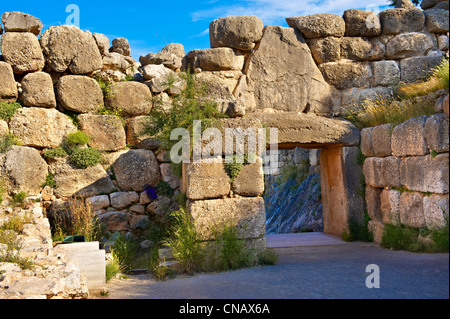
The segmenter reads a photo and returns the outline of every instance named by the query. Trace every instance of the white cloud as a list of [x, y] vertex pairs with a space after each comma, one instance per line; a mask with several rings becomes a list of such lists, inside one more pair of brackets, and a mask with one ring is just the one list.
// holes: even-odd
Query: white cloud
[[231, 5], [223, 5], [218, 1], [213, 8], [198, 11], [191, 13], [192, 21], [205, 20], [212, 20], [221, 17], [230, 16], [255, 15], [259, 17], [265, 25], [270, 24], [278, 24], [287, 17], [324, 13], [332, 13], [341, 15], [346, 9], [364, 9], [376, 6], [383, 7], [389, 4], [387, 0], [243, 0], [239, 2]]
[[199, 33], [190, 37], [190, 38], [201, 37], [208, 35], [209, 35], [209, 29], [210, 28], [206, 29]]

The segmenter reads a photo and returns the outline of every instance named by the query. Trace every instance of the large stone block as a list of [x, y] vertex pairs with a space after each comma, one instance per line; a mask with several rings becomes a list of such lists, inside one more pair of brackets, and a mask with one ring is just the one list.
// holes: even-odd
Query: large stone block
[[430, 229], [440, 228], [446, 226], [449, 216], [449, 194], [444, 195], [432, 194], [432, 195], [424, 197], [423, 202], [423, 206], [425, 218], [426, 226]]
[[345, 21], [345, 27], [346, 25], [345, 34], [347, 36], [378, 36], [381, 32], [381, 25], [380, 21], [378, 17], [374, 12], [364, 10], [352, 9], [344, 11], [343, 17]]
[[409, 156], [424, 155], [428, 153], [428, 150], [425, 138], [425, 125], [427, 118], [426, 116], [421, 116], [419, 117], [411, 118], [405, 122], [398, 125], [393, 129], [392, 134], [391, 146], [392, 148], [392, 155], [400, 157], [405, 156]]
[[341, 144], [345, 146], [352, 146], [359, 145], [360, 137], [360, 132], [353, 124], [346, 120], [335, 118], [327, 118], [314, 115], [287, 112], [283, 113], [253, 113], [246, 116], [247, 119], [257, 119], [268, 128], [274, 128], [278, 129], [278, 146], [280, 149], [285, 148], [291, 148], [288, 146], [295, 146], [300, 147], [320, 145], [327, 144]]
[[98, 216], [98, 220], [105, 228], [105, 230], [110, 231], [125, 231], [129, 230], [130, 227], [129, 222], [132, 218], [132, 214], [120, 211], [110, 211], [105, 213]]
[[149, 150], [139, 149], [135, 150], [130, 150], [121, 153], [112, 165], [115, 175], [117, 179], [117, 183], [120, 189], [125, 190], [143, 191], [147, 185], [154, 186], [159, 182], [161, 178], [159, 166], [156, 158], [153, 152]]
[[257, 109], [271, 109], [295, 112], [305, 111], [315, 113], [330, 113], [330, 98], [331, 92], [329, 87], [315, 63], [308, 46], [299, 31], [295, 29], [271, 26], [266, 26], [258, 49], [253, 54], [248, 64], [247, 79], [248, 88], [253, 94]]
[[328, 37], [324, 38], [320, 38], [308, 39], [306, 40], [308, 44], [312, 54], [317, 64], [336, 61], [341, 58], [341, 39], [343, 38], [337, 37]]
[[122, 149], [126, 146], [126, 136], [121, 119], [116, 116], [109, 115], [80, 114], [78, 118], [81, 130], [88, 134], [90, 137], [89, 145], [92, 147], [102, 151], [115, 151]]
[[386, 223], [394, 225], [400, 225], [400, 200], [401, 192], [397, 190], [384, 188], [380, 195], [380, 207], [382, 214], [382, 219], [383, 223]]
[[22, 87], [22, 97], [23, 101], [26, 106], [31, 106], [51, 108], [56, 108], [56, 101], [53, 84], [51, 77], [48, 73], [42, 72], [34, 72], [26, 75], [23, 79], [21, 83]]
[[197, 57], [200, 68], [204, 70], [210, 71], [233, 70], [242, 70], [244, 63], [244, 55], [230, 48], [213, 48], [207, 49], [197, 50]]
[[427, 193], [428, 192], [441, 194], [445, 194], [449, 192], [449, 156], [448, 152], [443, 154], [439, 154], [435, 157], [430, 156], [432, 155], [403, 158], [400, 165], [400, 178], [401, 184], [410, 190]]
[[373, 77], [373, 81], [372, 86], [392, 86], [400, 81], [400, 70], [399, 65], [396, 61], [390, 60], [384, 60], [382, 61], [376, 61], [372, 63]]
[[434, 9], [424, 10], [425, 18], [425, 25], [428, 31], [434, 33], [445, 33], [449, 31], [449, 9], [438, 9], [432, 8]]
[[400, 62], [400, 66], [401, 74], [400, 78], [402, 82], [410, 83], [414, 82], [428, 78], [431, 74], [431, 70], [440, 64], [444, 58], [442, 55], [436, 54], [425, 56], [420, 56], [403, 59]]
[[26, 13], [18, 12], [6, 12], [2, 14], [1, 19], [4, 26], [6, 32], [28, 32], [32, 33], [37, 36], [42, 30], [43, 26], [42, 22], [37, 18]]
[[401, 160], [396, 157], [390, 156], [381, 158], [379, 157], [373, 157], [367, 158], [364, 162], [363, 167], [363, 171], [365, 178], [367, 184], [376, 187], [384, 188], [385, 187], [400, 187], [400, 164]]
[[94, 71], [101, 69], [103, 64], [101, 55], [96, 42], [94, 38], [90, 32], [84, 32], [75, 26], [69, 25], [51, 26], [44, 32], [39, 40], [44, 54], [47, 65], [53, 70], [59, 73], [62, 73], [69, 69], [72, 74], [88, 74]]
[[139, 145], [139, 143], [146, 139], [150, 137], [146, 132], [146, 128], [149, 123], [151, 119], [149, 116], [139, 116], [127, 119], [126, 132], [127, 144], [135, 146]]
[[353, 62], [344, 60], [340, 60], [342, 61], [334, 62], [324, 63], [320, 65], [320, 68], [326, 81], [330, 84], [334, 86], [338, 89], [346, 89], [356, 87], [365, 87], [369, 85], [372, 81], [372, 71], [371, 67], [369, 63], [361, 62]]
[[425, 124], [425, 137], [428, 147], [430, 151], [443, 152], [449, 152], [449, 121], [443, 112], [439, 114], [434, 114], [428, 118]]
[[132, 117], [142, 115], [146, 115], [152, 110], [152, 96], [149, 88], [145, 84], [133, 81], [114, 83], [111, 87], [111, 94], [107, 96], [105, 102], [106, 106], [121, 112], [125, 117]]
[[0, 101], [13, 102], [17, 100], [18, 96], [18, 92], [17, 87], [14, 76], [13, 69], [8, 63], [0, 61]]
[[395, 36], [389, 40], [386, 44], [386, 59], [400, 59], [407, 58], [415, 56], [422, 56], [426, 54], [433, 46], [433, 42], [430, 37], [423, 33], [415, 32], [408, 33], [403, 33]]
[[392, 154], [391, 141], [391, 137], [394, 126], [391, 124], [382, 124], [384, 125], [379, 125], [373, 128], [371, 132], [371, 137], [374, 156], [382, 157], [387, 156], [391, 156]]
[[110, 196], [111, 206], [118, 209], [123, 209], [134, 204], [138, 203], [140, 198], [138, 193], [132, 191], [130, 192], [117, 192], [110, 194]]
[[55, 109], [50, 109], [34, 107], [25, 107], [17, 110], [10, 122], [10, 132], [17, 136], [22, 141], [23, 145], [44, 148], [55, 148], [60, 146], [67, 135], [77, 130], [71, 119], [69, 117]]
[[45, 62], [38, 39], [34, 34], [26, 32], [25, 33], [19, 32], [7, 32], [1, 36], [1, 49], [4, 60], [12, 66], [14, 73], [22, 74], [28, 72], [40, 71], [44, 68]]
[[420, 31], [424, 28], [425, 18], [424, 14], [421, 10], [415, 9], [394, 8], [383, 11], [379, 13], [379, 18], [381, 23], [383, 35], [391, 35], [403, 33], [408, 32], [415, 32]]
[[199, 232], [202, 240], [214, 240], [220, 233], [224, 226], [233, 226], [237, 228], [237, 235], [239, 239], [255, 239], [263, 237], [266, 231], [266, 221], [264, 201], [260, 196], [255, 198], [231, 198], [210, 200], [192, 201], [188, 201], [188, 210], [192, 217], [197, 231]]
[[414, 228], [421, 228], [426, 226], [424, 211], [423, 206], [423, 200], [424, 196], [422, 193], [414, 192], [403, 192], [400, 197], [399, 205], [400, 207], [400, 220], [403, 225], [410, 226]]
[[106, 193], [110, 193], [116, 190], [116, 189], [110, 177], [100, 164], [83, 169], [76, 168], [70, 161], [68, 157], [54, 160], [49, 166], [49, 172], [53, 175], [58, 187], [54, 190], [54, 194], [59, 197], [67, 198], [76, 195], [93, 196]]
[[264, 174], [262, 164], [262, 159], [257, 156], [255, 162], [244, 165], [240, 172], [234, 179], [232, 183], [232, 189], [233, 193], [238, 194], [244, 196], [251, 196], [255, 197], [260, 196], [264, 193]]
[[229, 193], [231, 188], [230, 183], [230, 179], [225, 170], [225, 167], [223, 163], [209, 163], [204, 162], [200, 163], [187, 163], [185, 168], [186, 190], [185, 190], [187, 198], [193, 200], [217, 198], [221, 198], [227, 196]]
[[341, 43], [341, 58], [359, 61], [374, 60], [379, 60], [384, 58], [385, 52], [385, 45], [380, 41], [378, 37], [343, 37]]
[[375, 156], [374, 154], [371, 134], [373, 129], [373, 127], [366, 127], [368, 128], [363, 128], [361, 131], [361, 146], [360, 144], [362, 154], [367, 157], [371, 157]]
[[79, 113], [96, 113], [104, 105], [103, 98], [103, 93], [98, 83], [93, 79], [86, 76], [78, 75], [68, 75], [60, 77], [56, 86], [58, 101], [61, 106], [65, 109]]
[[341, 16], [333, 14], [316, 14], [312, 15], [296, 17], [290, 17], [286, 18], [288, 25], [292, 28], [298, 28], [303, 35], [307, 38], [321, 38], [325, 37], [330, 36], [342, 37], [345, 33], [345, 21]]
[[13, 146], [6, 154], [5, 162], [4, 162], [3, 167], [0, 167], [3, 171], [0, 175], [6, 177], [10, 186], [10, 191], [17, 193], [23, 191], [30, 195], [38, 195], [42, 189], [41, 185], [44, 183], [48, 173], [48, 166], [44, 159], [42, 158], [37, 150], [29, 147], [17, 146]]
[[211, 22], [209, 28], [210, 43], [212, 48], [223, 47], [228, 47], [240, 50], [250, 51], [254, 48], [256, 43], [260, 41], [263, 33], [263, 22], [257, 16], [231, 16], [217, 19]]
[[86, 204], [91, 206], [94, 212], [95, 211], [96, 211], [107, 208], [110, 204], [110, 200], [108, 195], [100, 195], [98, 196], [94, 196], [86, 199]]

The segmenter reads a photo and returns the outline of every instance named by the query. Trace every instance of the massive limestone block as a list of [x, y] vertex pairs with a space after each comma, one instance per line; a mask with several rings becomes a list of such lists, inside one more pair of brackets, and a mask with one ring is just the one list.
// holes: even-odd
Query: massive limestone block
[[98, 33], [94, 33], [92, 34], [97, 44], [99, 50], [102, 56], [104, 56], [108, 54], [109, 52], [109, 39], [103, 34]]
[[165, 53], [169, 53], [173, 54], [179, 58], [183, 59], [185, 56], [185, 50], [183, 45], [178, 43], [170, 43], [161, 49], [161, 52]]
[[428, 31], [434, 33], [445, 33], [449, 31], [449, 10], [447, 9], [436, 9], [432, 8], [434, 9], [426, 10], [424, 11], [425, 17], [425, 25]]
[[264, 174], [262, 164], [262, 160], [260, 157], [256, 157], [255, 162], [244, 165], [239, 173], [233, 180], [232, 185], [232, 189], [233, 193], [238, 194], [244, 196], [250, 196], [254, 197], [261, 196], [264, 192]]
[[432, 8], [439, 4], [441, 2], [446, 2], [442, 0], [424, 0], [422, 1], [421, 2], [420, 7], [424, 10]]
[[111, 93], [106, 98], [105, 104], [112, 109], [119, 110], [125, 117], [131, 117], [148, 114], [151, 110], [152, 106], [152, 102], [151, 100], [152, 96], [149, 88], [145, 84], [132, 81], [124, 82], [114, 83], [111, 87]]
[[217, 19], [211, 22], [209, 28], [210, 43], [212, 48], [224, 47], [228, 47], [240, 50], [248, 51], [253, 49], [256, 43], [260, 41], [263, 31], [263, 22], [257, 16], [231, 16]]
[[343, 37], [341, 44], [341, 57], [348, 59], [361, 61], [368, 60], [378, 60], [383, 59], [385, 52], [385, 46], [378, 38], [364, 37]]
[[116, 190], [110, 177], [100, 164], [83, 169], [76, 168], [70, 161], [68, 157], [56, 159], [49, 164], [49, 172], [53, 175], [58, 187], [54, 190], [54, 194], [59, 197], [67, 198], [77, 194], [87, 196], [93, 196], [106, 193], [110, 193]]
[[313, 15], [304, 16], [296, 17], [290, 17], [286, 18], [287, 23], [291, 28], [295, 28], [299, 29], [302, 34], [307, 38], [320, 38], [330, 36], [342, 37], [345, 33], [345, 21], [341, 16], [333, 14], [315, 14]]
[[394, 156], [400, 157], [405, 156], [424, 155], [428, 153], [428, 149], [425, 138], [425, 125], [427, 118], [426, 116], [412, 118], [403, 123], [400, 124], [395, 127], [392, 133], [392, 152]]
[[393, 125], [391, 124], [382, 124], [384, 125], [379, 125], [373, 128], [371, 132], [371, 138], [374, 156], [381, 156], [379, 157], [387, 156], [392, 156], [391, 140]]
[[139, 194], [135, 192], [131, 191], [129, 192], [118, 192], [110, 194], [111, 206], [118, 209], [123, 209], [139, 202]]
[[162, 51], [157, 53], [150, 53], [146, 56], [142, 56], [139, 58], [139, 62], [144, 66], [151, 64], [162, 65], [170, 69], [175, 70], [181, 68], [182, 64], [182, 58], [173, 53], [167, 51], [168, 49], [166, 51]]
[[127, 69], [131, 67], [130, 63], [126, 60], [124, 56], [118, 53], [114, 52], [107, 52], [103, 57], [103, 65], [102, 70], [105, 71], [109, 70], [113, 71], [117, 71], [125, 73]]
[[225, 170], [225, 167], [223, 163], [209, 163], [203, 162], [201, 163], [193, 163], [185, 164], [185, 185], [184, 185], [187, 198], [193, 200], [199, 200], [217, 198], [221, 198], [229, 194], [230, 190], [230, 179]]
[[17, 136], [22, 141], [24, 146], [30, 146], [42, 148], [55, 148], [60, 146], [68, 134], [76, 131], [77, 129], [69, 117], [55, 109], [50, 109], [34, 107], [27, 107], [17, 110], [10, 123], [10, 132]]
[[372, 71], [369, 63], [361, 62], [353, 62], [345, 60], [341, 60], [337, 62], [324, 63], [320, 65], [320, 68], [326, 81], [330, 84], [335, 86], [338, 89], [346, 89], [356, 87], [361, 87], [368, 86], [372, 80]]
[[432, 229], [444, 227], [449, 217], [449, 194], [444, 195], [432, 194], [432, 195], [424, 197], [423, 202], [423, 206], [426, 224], [427, 228]]
[[400, 78], [400, 70], [399, 66], [397, 62], [392, 60], [385, 60], [381, 61], [376, 61], [372, 63], [373, 77], [373, 81], [372, 86], [390, 86], [394, 85], [399, 82]]
[[235, 226], [237, 229], [237, 235], [239, 239], [255, 239], [260, 238], [265, 235], [266, 229], [265, 225], [266, 219], [264, 201], [260, 196], [253, 198], [232, 198], [211, 200], [191, 201], [188, 202], [188, 209], [193, 219], [195, 227], [201, 237], [201, 240], [212, 240], [216, 238], [216, 234], [220, 235], [220, 230], [225, 226]]
[[84, 32], [75, 26], [69, 25], [61, 25], [51, 27], [44, 32], [39, 40], [48, 66], [53, 70], [57, 72], [62, 73], [68, 70], [74, 74], [88, 74], [102, 68], [102, 58], [96, 42], [92, 34], [88, 32]]
[[424, 56], [418, 56], [404, 59], [400, 61], [400, 68], [401, 72], [400, 74], [400, 78], [402, 82], [410, 83], [425, 79], [431, 75], [431, 70], [440, 64], [444, 58], [444, 56], [437, 54], [432, 55]]
[[22, 98], [25, 106], [31, 106], [51, 108], [56, 108], [56, 101], [53, 84], [51, 77], [48, 73], [42, 72], [28, 73], [23, 79], [21, 83], [22, 87]]
[[88, 134], [91, 138], [89, 144], [92, 147], [102, 151], [116, 151], [125, 147], [126, 145], [126, 134], [121, 120], [117, 116], [109, 115], [80, 114], [78, 118], [80, 125], [80, 129]]
[[312, 57], [311, 52], [298, 30], [289, 28], [266, 26], [259, 48], [253, 54], [249, 63], [247, 74], [248, 88], [253, 94], [257, 109], [274, 109], [286, 111], [308, 112], [325, 113], [330, 112], [330, 88], [323, 78]]
[[99, 215], [98, 220], [105, 228], [106, 230], [111, 232], [118, 231], [124, 231], [129, 230], [129, 222], [132, 218], [132, 214], [120, 211], [110, 211], [103, 214]]
[[422, 30], [424, 26], [425, 20], [425, 15], [421, 10], [415, 9], [393, 8], [380, 12], [379, 16], [382, 28], [382, 35], [393, 35], [402, 33], [407, 32], [417, 32]]
[[352, 146], [359, 145], [360, 137], [359, 131], [353, 124], [346, 120], [337, 118], [330, 118], [322, 117], [310, 114], [302, 114], [288, 112], [284, 113], [253, 113], [246, 116], [246, 120], [257, 119], [268, 129], [273, 128], [278, 128], [278, 146], [280, 149], [287, 148], [294, 146], [314, 148], [314, 146], [326, 144], [341, 144], [347, 146]]
[[149, 150], [139, 149], [135, 150], [131, 150], [124, 152], [116, 159], [112, 165], [118, 184], [121, 190], [126, 190], [143, 191], [147, 185], [154, 186], [160, 181], [161, 177], [158, 162], [153, 152]]
[[422, 192], [428, 192], [441, 194], [445, 194], [449, 192], [449, 153], [444, 153], [433, 157], [430, 155], [425, 156], [409, 157], [402, 159], [400, 167], [400, 178], [401, 184], [411, 190]]
[[391, 156], [387, 157], [372, 157], [368, 158], [364, 161], [363, 168], [363, 172], [367, 184], [374, 187], [378, 187], [382, 188], [387, 187], [400, 187], [400, 159], [396, 157]]
[[13, 69], [8, 63], [0, 61], [0, 101], [13, 102], [17, 100], [18, 96], [18, 92], [17, 87], [14, 76]]
[[125, 56], [130, 56], [131, 52], [130, 46], [128, 40], [125, 38], [117, 38], [112, 41], [112, 47], [108, 50], [111, 52], [115, 52]]
[[341, 38], [337, 37], [327, 37], [325, 38], [320, 38], [308, 39], [306, 40], [308, 44], [312, 54], [317, 64], [336, 61], [341, 58]]
[[371, 220], [375, 220], [379, 222], [382, 221], [383, 215], [382, 217], [381, 204], [380, 197], [382, 190], [381, 188], [378, 188], [368, 185], [366, 186], [365, 195], [365, 200], [367, 207], [367, 212]]
[[414, 32], [410, 32], [397, 35], [391, 39], [386, 43], [386, 59], [401, 59], [410, 57], [414, 56], [425, 55], [433, 47], [433, 43], [431, 39], [426, 35], [422, 33]]
[[42, 158], [37, 150], [33, 148], [20, 146], [12, 146], [10, 150], [6, 154], [3, 171], [9, 182], [10, 187], [10, 191], [17, 193], [23, 191], [27, 193], [27, 195], [38, 195], [42, 189], [41, 185], [45, 182], [46, 177], [48, 173], [48, 166], [44, 159]]
[[345, 36], [378, 36], [381, 32], [381, 24], [378, 17], [374, 12], [370, 11], [354, 9], [351, 9], [344, 11], [343, 18], [345, 21]]
[[43, 25], [39, 19], [26, 13], [18, 12], [6, 12], [1, 15], [1, 20], [4, 26], [6, 32], [29, 32], [37, 35], [42, 31]]
[[435, 114], [429, 117], [426, 122], [424, 128], [425, 138], [429, 149], [438, 152], [449, 152], [449, 121], [445, 114], [441, 113], [439, 114]]
[[400, 206], [400, 220], [403, 225], [410, 226], [414, 228], [421, 228], [426, 226], [423, 204], [424, 195], [420, 193], [416, 192], [403, 192], [400, 197], [399, 208]]
[[400, 200], [401, 192], [397, 190], [391, 189], [383, 189], [380, 195], [380, 207], [382, 214], [382, 222], [395, 225], [399, 225], [400, 221]]
[[98, 83], [93, 79], [86, 76], [78, 75], [68, 75], [60, 78], [56, 86], [58, 101], [63, 108], [79, 113], [96, 113], [103, 105], [103, 93]]
[[245, 56], [230, 48], [213, 48], [211, 49], [205, 49], [197, 50], [197, 57], [200, 68], [204, 70], [210, 71], [233, 70], [242, 70], [244, 63], [244, 57]]
[[4, 60], [12, 66], [14, 73], [22, 74], [28, 72], [40, 71], [44, 68], [45, 62], [39, 42], [34, 34], [27, 32], [7, 32], [1, 36], [1, 49]]

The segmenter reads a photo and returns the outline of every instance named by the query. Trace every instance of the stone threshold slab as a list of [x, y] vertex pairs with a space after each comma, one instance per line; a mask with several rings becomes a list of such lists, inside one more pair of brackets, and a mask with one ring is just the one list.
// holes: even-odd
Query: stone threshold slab
[[266, 240], [266, 247], [269, 248], [300, 247], [311, 246], [338, 245], [344, 245], [349, 244], [338, 237], [319, 232], [311, 232], [309, 233], [301, 233], [279, 234], [269, 234], [265, 236]]

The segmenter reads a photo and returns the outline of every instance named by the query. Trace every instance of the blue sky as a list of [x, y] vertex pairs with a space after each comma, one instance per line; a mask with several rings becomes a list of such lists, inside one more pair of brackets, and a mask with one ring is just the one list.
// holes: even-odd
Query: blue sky
[[382, 10], [386, 9], [387, 0], [235, 0], [231, 1], [211, 0], [188, 1], [184, 0], [151, 0], [145, 1], [119, 0], [100, 1], [74, 0], [35, 1], [23, 0], [2, 0], [1, 8], [2, 12], [19, 11], [28, 13], [39, 18], [44, 25], [44, 30], [51, 26], [65, 24], [68, 17], [72, 12], [66, 12], [67, 6], [74, 4], [78, 6], [80, 14], [80, 29], [106, 34], [111, 41], [118, 37], [124, 37], [129, 40], [134, 58], [138, 59], [140, 55], [152, 52], [159, 52], [166, 44], [174, 42], [183, 44], [186, 51], [210, 47], [208, 29], [209, 23], [218, 17], [245, 15], [255, 15], [262, 19], [264, 25], [273, 25], [286, 26], [285, 17], [322, 13], [329, 13], [342, 14], [344, 10], [352, 8]]

